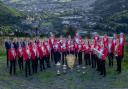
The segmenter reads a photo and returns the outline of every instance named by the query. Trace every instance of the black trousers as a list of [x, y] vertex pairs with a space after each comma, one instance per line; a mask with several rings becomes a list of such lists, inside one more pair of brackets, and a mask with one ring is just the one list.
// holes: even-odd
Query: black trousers
[[113, 62], [114, 54], [112, 53], [108, 53], [109, 66], [109, 67], [113, 67]]
[[35, 73], [37, 73], [38, 65], [38, 59], [37, 58], [33, 60], [31, 60], [32, 67], [32, 71], [33, 75]]
[[50, 57], [48, 56], [44, 56], [43, 59], [43, 65], [45, 69], [45, 62], [47, 66], [47, 68], [48, 68], [52, 67], [50, 65]]
[[84, 55], [85, 61], [86, 66], [87, 65], [91, 65], [90, 54], [89, 55], [88, 53]]
[[51, 67], [50, 62], [50, 56], [46, 56], [45, 59], [46, 65], [47, 63], [47, 68], [50, 68]]
[[6, 55], [7, 59], [6, 57], [7, 61], [6, 60], [7, 69], [9, 67], [9, 63], [8, 54], [8, 49], [6, 49]]
[[64, 57], [66, 57], [67, 53], [68, 52], [62, 52], [62, 63], [63, 65], [65, 61]]
[[82, 65], [82, 52], [79, 52], [78, 55], [78, 64], [81, 65]]
[[38, 59], [40, 60], [40, 71], [45, 70], [45, 66], [44, 61], [45, 61], [43, 57]]
[[122, 58], [123, 60], [124, 54], [124, 45], [122, 49], [122, 55], [123, 53]]
[[92, 54], [92, 61], [91, 59], [92, 64], [92, 68], [96, 68], [97, 60], [97, 55], [96, 54]]
[[19, 69], [22, 70], [23, 70], [23, 56], [21, 57], [19, 57], [18, 61]]
[[122, 60], [122, 56], [118, 56], [116, 57], [117, 63], [117, 72], [120, 73], [121, 73], [121, 66]]
[[28, 77], [26, 76], [31, 75], [31, 71], [30, 64], [30, 60], [29, 58], [26, 62], [25, 60], [25, 76]]
[[10, 62], [10, 75], [14, 74], [15, 76], [16, 72], [16, 60], [15, 59], [11, 61]]
[[51, 60], [53, 63], [54, 59], [54, 51], [52, 47], [51, 52]]
[[97, 59], [97, 63], [96, 61], [97, 65], [97, 71], [99, 71], [100, 73], [101, 61], [98, 57]]
[[61, 56], [60, 52], [54, 52], [54, 57], [55, 65], [59, 60], [60, 62]]
[[106, 69], [105, 64], [105, 60], [101, 60], [101, 65], [100, 63], [101, 71], [101, 75], [106, 76]]

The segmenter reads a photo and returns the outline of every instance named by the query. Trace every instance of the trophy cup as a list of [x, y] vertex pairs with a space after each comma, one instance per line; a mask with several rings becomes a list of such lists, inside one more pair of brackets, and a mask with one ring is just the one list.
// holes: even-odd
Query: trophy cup
[[64, 60], [63, 69], [63, 73], [66, 73], [67, 67], [67, 65], [65, 63], [65, 59], [66, 59], [64, 55]]
[[57, 62], [56, 66], [57, 70], [57, 75], [60, 75], [61, 74], [60, 70], [61, 66], [60, 62]]

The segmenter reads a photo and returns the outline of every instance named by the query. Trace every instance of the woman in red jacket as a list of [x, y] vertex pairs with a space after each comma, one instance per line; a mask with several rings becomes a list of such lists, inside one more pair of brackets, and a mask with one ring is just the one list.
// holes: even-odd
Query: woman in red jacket
[[8, 57], [10, 61], [10, 75], [12, 75], [12, 70], [14, 75], [16, 74], [16, 50], [14, 48], [13, 44], [11, 44], [11, 49], [9, 49], [8, 53]]

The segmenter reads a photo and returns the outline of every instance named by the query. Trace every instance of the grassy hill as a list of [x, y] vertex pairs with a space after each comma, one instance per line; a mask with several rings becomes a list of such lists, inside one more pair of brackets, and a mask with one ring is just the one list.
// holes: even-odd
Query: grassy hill
[[18, 17], [16, 16], [21, 16], [21, 14], [15, 10], [7, 6], [1, 2], [0, 3], [0, 16], [9, 15], [14, 16]]
[[0, 25], [9, 25], [16, 24], [18, 21], [19, 23], [19, 21], [22, 16], [22, 14], [15, 10], [7, 6], [1, 2], [0, 3]]
[[124, 33], [128, 32], [127, 30], [128, 28], [128, 0], [97, 0], [95, 4], [94, 12], [93, 12], [96, 16], [100, 17], [96, 26], [95, 29], [103, 29], [100, 31], [104, 31], [102, 30], [109, 32], [110, 32], [110, 31], [119, 33], [120, 32], [126, 32]]
[[6, 34], [11, 32], [16, 29], [15, 28], [15, 27], [19, 28], [21, 25], [21, 20], [24, 16], [25, 15], [12, 8], [7, 6], [1, 2], [0, 3], [0, 31], [2, 35], [2, 33]]

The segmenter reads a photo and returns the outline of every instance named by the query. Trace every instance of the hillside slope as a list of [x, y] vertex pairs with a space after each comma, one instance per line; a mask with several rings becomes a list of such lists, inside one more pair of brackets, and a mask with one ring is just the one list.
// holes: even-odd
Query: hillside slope
[[1, 2], [0, 3], [0, 25], [4, 25], [17, 24], [18, 21], [19, 23], [19, 21], [22, 16], [22, 14], [15, 10], [7, 6]]
[[114, 32], [118, 32], [116, 33], [122, 32], [126, 32], [124, 33], [128, 32], [128, 0], [98, 0], [95, 2], [95, 6], [93, 14], [94, 14], [99, 17], [99, 18], [97, 22], [97, 26], [96, 24], [95, 29], [101, 29], [101, 31]]

